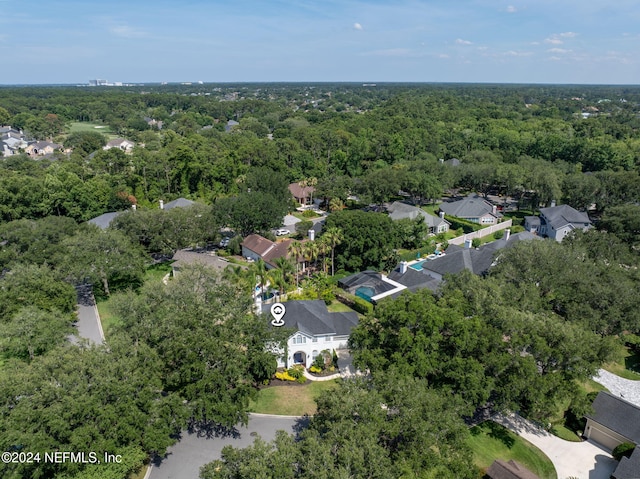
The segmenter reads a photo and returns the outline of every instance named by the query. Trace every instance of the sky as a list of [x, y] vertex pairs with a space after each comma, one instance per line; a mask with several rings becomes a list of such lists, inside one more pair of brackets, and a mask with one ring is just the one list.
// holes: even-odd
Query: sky
[[0, 84], [83, 84], [96, 77], [113, 82], [335, 82], [442, 82], [640, 84], [640, 0], [364, 0], [127, 0], [80, 1], [66, 0], [0, 0]]

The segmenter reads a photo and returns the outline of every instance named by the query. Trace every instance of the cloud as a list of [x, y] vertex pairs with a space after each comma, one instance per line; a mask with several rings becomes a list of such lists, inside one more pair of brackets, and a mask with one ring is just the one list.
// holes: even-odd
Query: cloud
[[359, 23], [357, 22], [353, 24], [353, 28], [356, 30], [362, 31], [363, 29], [362, 25]]
[[474, 44], [470, 41], [459, 38], [455, 40], [455, 43], [459, 45], [470, 45]]
[[545, 43], [557, 45], [563, 44], [565, 39], [577, 37], [577, 33], [573, 32], [564, 32], [550, 35], [549, 37], [544, 40]]
[[386, 49], [371, 51], [364, 54], [367, 55], [376, 56], [391, 57], [403, 57], [416, 56], [410, 49], [402, 48], [396, 48], [394, 49]]
[[513, 13], [517, 12], [517, 8], [515, 6], [511, 5], [509, 5], [508, 7], [507, 5], [506, 11], [509, 13]]
[[559, 54], [563, 54], [570, 53], [573, 51], [569, 49], [555, 48], [551, 48], [547, 50], [547, 52]]
[[113, 35], [124, 38], [136, 38], [143, 37], [147, 35], [147, 33], [141, 30], [136, 29], [128, 25], [118, 25], [112, 26], [109, 30]]

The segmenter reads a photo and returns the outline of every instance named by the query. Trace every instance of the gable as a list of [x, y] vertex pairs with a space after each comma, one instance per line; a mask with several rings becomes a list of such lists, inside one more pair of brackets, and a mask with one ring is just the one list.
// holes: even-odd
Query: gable
[[624, 400], [606, 392], [600, 392], [593, 403], [594, 414], [585, 416], [589, 419], [633, 441], [637, 444], [640, 444], [640, 408]]

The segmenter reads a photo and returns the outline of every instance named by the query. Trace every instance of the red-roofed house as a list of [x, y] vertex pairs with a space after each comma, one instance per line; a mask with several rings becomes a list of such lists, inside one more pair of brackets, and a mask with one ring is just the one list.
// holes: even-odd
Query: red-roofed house
[[300, 183], [291, 183], [288, 187], [289, 191], [297, 202], [302, 206], [306, 206], [311, 204], [312, 199], [315, 188], [312, 186], [301, 186]]
[[288, 248], [293, 239], [286, 239], [276, 243], [255, 233], [246, 237], [241, 244], [242, 248], [242, 256], [246, 258], [250, 258], [256, 261], [261, 258], [267, 264], [267, 268], [271, 269], [276, 267], [275, 262], [277, 259], [282, 257], [289, 258]]

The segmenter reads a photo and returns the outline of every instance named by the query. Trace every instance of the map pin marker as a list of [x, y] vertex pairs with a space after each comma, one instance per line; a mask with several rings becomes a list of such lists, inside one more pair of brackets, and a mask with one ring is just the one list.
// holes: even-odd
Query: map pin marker
[[271, 323], [274, 326], [280, 326], [284, 325], [284, 321], [282, 319], [286, 313], [286, 309], [283, 303], [274, 303], [271, 307], [270, 312], [274, 319]]

